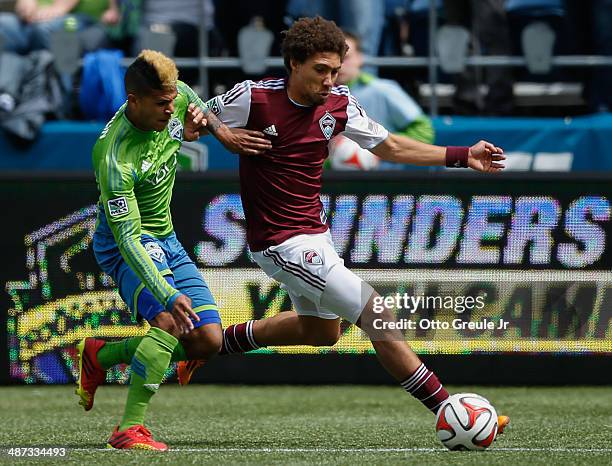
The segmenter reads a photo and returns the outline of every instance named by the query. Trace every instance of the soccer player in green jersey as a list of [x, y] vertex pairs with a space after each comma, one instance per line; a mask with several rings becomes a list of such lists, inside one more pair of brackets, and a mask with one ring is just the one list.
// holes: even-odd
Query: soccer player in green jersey
[[220, 350], [222, 335], [221, 322], [215, 301], [207, 285], [175, 235], [170, 213], [170, 204], [177, 163], [176, 156], [183, 139], [195, 140], [204, 126], [231, 151], [254, 155], [271, 146], [261, 133], [251, 131], [233, 132], [220, 122], [187, 85], [178, 80], [178, 71], [173, 61], [159, 52], [146, 50], [126, 69], [125, 82], [128, 99], [104, 128], [93, 150], [93, 164], [100, 194], [97, 224], [93, 242], [95, 257], [103, 271], [110, 275], [118, 286], [120, 295], [134, 315], [138, 314], [149, 322], [150, 328], [144, 337], [136, 337], [116, 342], [87, 338], [79, 343], [79, 376], [77, 393], [85, 410], [92, 409], [96, 388], [105, 381], [105, 371], [117, 363], [131, 364], [131, 378], [124, 415], [108, 441], [110, 448], [167, 450], [166, 444], [154, 440], [144, 425], [145, 412], [152, 396], [159, 389], [164, 373], [171, 361], [211, 358]]

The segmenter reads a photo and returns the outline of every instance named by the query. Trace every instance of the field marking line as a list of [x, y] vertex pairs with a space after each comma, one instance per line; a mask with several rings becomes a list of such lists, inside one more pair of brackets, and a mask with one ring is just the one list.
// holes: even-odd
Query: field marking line
[[[221, 447], [213, 447], [209, 448], [178, 448], [168, 450], [171, 452], [186, 452], [217, 453], [230, 452], [263, 453], [397, 453], [426, 452], [434, 453], [449, 451], [444, 448], [280, 448], [267, 448], [269, 447], [255, 448]], [[540, 448], [516, 447], [503, 447], [499, 448], [493, 448], [487, 451], [522, 452], [551, 452], [574, 453], [612, 453], [612, 448], [556, 448], [552, 447]], [[91, 452], [95, 451], [112, 452], [117, 450], [106, 448], [70, 448], [69, 451], [84, 451]]]

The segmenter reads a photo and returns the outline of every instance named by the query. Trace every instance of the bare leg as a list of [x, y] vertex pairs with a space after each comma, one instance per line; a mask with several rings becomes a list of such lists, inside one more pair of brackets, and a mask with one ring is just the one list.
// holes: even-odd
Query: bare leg
[[405, 340], [403, 334], [398, 330], [376, 330], [373, 323], [375, 319], [381, 319], [385, 322], [395, 321], [395, 318], [390, 310], [386, 309], [381, 313], [373, 313], [373, 300], [379, 295], [375, 292], [370, 299], [364, 308], [360, 317], [356, 324], [368, 334], [379, 360], [385, 369], [398, 381], [403, 381], [411, 374], [422, 364], [420, 360]]

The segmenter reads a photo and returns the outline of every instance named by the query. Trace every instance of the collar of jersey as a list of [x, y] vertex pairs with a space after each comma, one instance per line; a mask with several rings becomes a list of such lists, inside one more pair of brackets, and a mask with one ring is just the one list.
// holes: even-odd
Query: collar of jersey
[[139, 134], [146, 135], [152, 135], [156, 132], [152, 130], [148, 131], [145, 131], [138, 128], [130, 121], [126, 114], [127, 106], [123, 111], [121, 116], [124, 121], [128, 126], [130, 129]]
[[290, 97], [288, 93], [287, 92], [287, 96], [290, 101], [295, 105], [300, 108], [310, 108], [313, 106], [309, 106], [307, 105], [301, 104], [297, 102]]

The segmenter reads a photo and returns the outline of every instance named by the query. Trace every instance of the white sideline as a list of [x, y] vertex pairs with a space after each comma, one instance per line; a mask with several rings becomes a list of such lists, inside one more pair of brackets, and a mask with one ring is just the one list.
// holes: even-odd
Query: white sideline
[[[212, 453], [235, 452], [260, 453], [366, 453], [394, 453], [429, 452], [433, 453], [442, 452], [448, 452], [443, 448], [269, 448], [265, 447], [259, 448], [222, 447], [218, 448], [210, 447], [212, 448], [186, 448], [170, 449], [169, 452], [191, 452]], [[575, 453], [612, 453], [612, 448], [553, 448], [555, 447], [541, 448], [502, 447], [498, 448], [494, 447], [487, 452], [501, 451], [506, 452], [552, 452]], [[120, 451], [107, 448], [69, 448], [68, 451], [85, 451], [91, 452], [98, 451], [109, 452]]]

